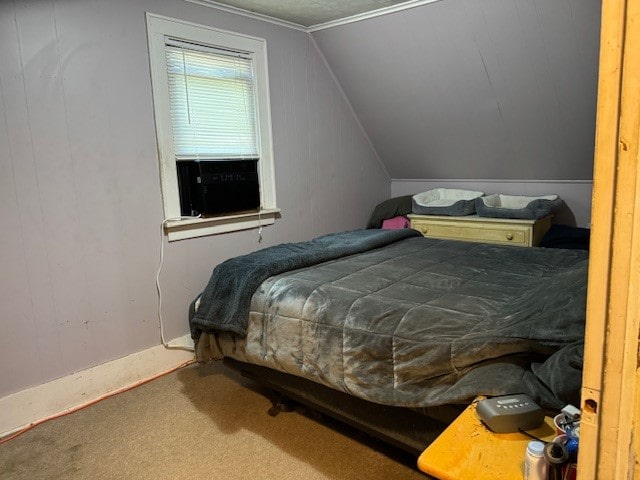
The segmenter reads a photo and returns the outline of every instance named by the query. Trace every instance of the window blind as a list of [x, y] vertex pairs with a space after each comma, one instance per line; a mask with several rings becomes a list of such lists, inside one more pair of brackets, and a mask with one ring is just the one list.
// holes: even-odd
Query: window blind
[[254, 158], [259, 158], [259, 142], [256, 116], [255, 83], [252, 60], [250, 56], [241, 52], [228, 51], [167, 38], [165, 47], [169, 90], [169, 101], [176, 160], [212, 160]]

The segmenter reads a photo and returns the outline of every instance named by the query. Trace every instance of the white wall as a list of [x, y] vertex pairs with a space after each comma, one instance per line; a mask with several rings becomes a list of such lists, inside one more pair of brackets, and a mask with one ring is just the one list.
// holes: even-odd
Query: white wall
[[165, 264], [161, 278], [167, 338], [187, 334], [187, 305], [205, 286], [213, 266], [227, 258], [278, 243], [308, 239], [320, 234], [364, 226], [374, 205], [390, 196], [390, 180], [310, 37], [305, 33], [178, 0], [94, 0], [66, 0], [0, 2], [0, 216], [5, 223], [0, 233], [0, 396], [159, 344], [155, 276], [159, 258], [162, 212], [145, 27], [145, 11], [266, 38], [268, 49], [277, 192], [282, 218], [263, 232], [264, 241], [259, 244], [255, 230], [165, 244]]

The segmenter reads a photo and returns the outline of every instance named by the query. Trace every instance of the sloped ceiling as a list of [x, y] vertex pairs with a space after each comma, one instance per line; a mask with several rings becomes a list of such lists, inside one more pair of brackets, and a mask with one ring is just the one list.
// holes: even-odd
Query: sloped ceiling
[[591, 179], [594, 147], [600, 11], [600, 0], [445, 0], [439, 2], [363, 21], [313, 32], [314, 38], [333, 70], [392, 178], [525, 179]]
[[[382, 161], [393, 179], [488, 179], [587, 180], [592, 179], [594, 143], [601, 0], [442, 0], [438, 1], [356, 0], [345, 2], [329, 0], [222, 0], [225, 4], [307, 26], [375, 10], [392, 13], [320, 29], [310, 28], [311, 34], [332, 69]], [[411, 8], [396, 11], [398, 5]]]

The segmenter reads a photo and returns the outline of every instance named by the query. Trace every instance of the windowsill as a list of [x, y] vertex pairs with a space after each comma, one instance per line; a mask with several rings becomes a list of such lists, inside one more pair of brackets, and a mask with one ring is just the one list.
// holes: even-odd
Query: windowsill
[[170, 220], [166, 222], [165, 227], [168, 237], [168, 241], [172, 241], [231, 232], [255, 228], [273, 224], [280, 211], [278, 208], [268, 208], [257, 212], [242, 213], [220, 217], [198, 218], [193, 218], [178, 220]]

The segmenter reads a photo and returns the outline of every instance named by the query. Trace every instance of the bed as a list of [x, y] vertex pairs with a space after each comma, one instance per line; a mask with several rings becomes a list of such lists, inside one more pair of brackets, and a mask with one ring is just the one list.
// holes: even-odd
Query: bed
[[424, 448], [459, 406], [464, 407], [479, 395], [526, 393], [551, 412], [569, 403], [578, 404], [582, 365], [588, 252], [580, 250], [530, 248], [430, 239], [413, 230], [368, 230], [333, 233], [307, 242], [279, 245], [228, 260], [215, 268], [206, 289], [191, 306], [190, 323], [199, 362], [222, 359], [252, 378], [261, 379], [277, 390], [357, 426], [414, 453]]

